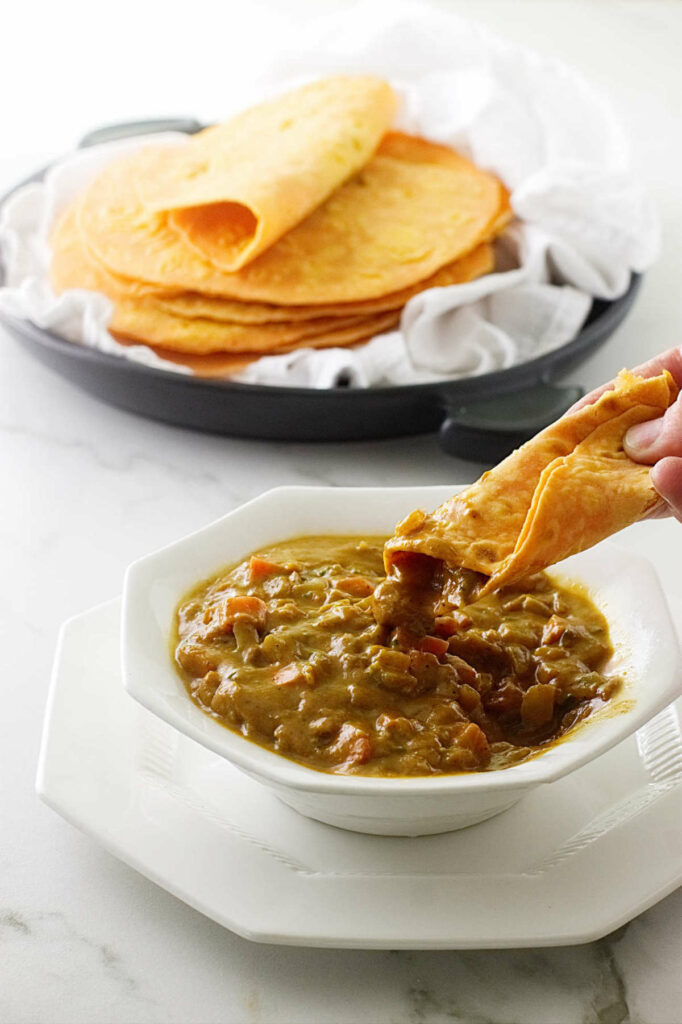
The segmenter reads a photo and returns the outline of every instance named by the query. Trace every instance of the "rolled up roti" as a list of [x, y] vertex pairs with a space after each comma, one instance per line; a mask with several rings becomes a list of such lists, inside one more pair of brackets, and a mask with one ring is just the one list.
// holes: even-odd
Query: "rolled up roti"
[[213, 126], [193, 137], [185, 146], [161, 148], [137, 179], [137, 190], [144, 206], [151, 212], [170, 214], [171, 224], [199, 254], [227, 273], [240, 269], [269, 247], [329, 197], [335, 189], [367, 163], [390, 126], [397, 108], [397, 98], [387, 82], [371, 76], [341, 75], [316, 81], [245, 111], [227, 123]]
[[451, 498], [433, 513], [415, 512], [402, 521], [384, 548], [387, 572], [400, 560], [400, 552], [412, 552], [438, 559], [450, 567], [467, 569], [483, 575], [481, 595], [541, 570], [590, 546], [645, 517], [664, 503], [650, 481], [649, 467], [632, 461], [624, 451], [623, 439], [630, 426], [661, 416], [676, 399], [679, 390], [669, 372], [645, 380], [623, 370], [612, 388], [591, 404], [569, 412], [509, 456], [470, 487]]

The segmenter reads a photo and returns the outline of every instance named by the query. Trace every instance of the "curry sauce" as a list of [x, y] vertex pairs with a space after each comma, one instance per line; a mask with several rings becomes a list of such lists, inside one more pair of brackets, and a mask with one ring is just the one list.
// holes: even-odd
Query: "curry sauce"
[[533, 756], [605, 703], [617, 690], [620, 680], [602, 672], [612, 652], [605, 619], [581, 589], [560, 586], [543, 572], [477, 600], [475, 576], [414, 579], [412, 589], [385, 577], [382, 557], [384, 538], [308, 537], [273, 545], [196, 587], [177, 608], [174, 658], [191, 698], [203, 710], [232, 730], [288, 758], [320, 771], [377, 776], [417, 776], [504, 768]]

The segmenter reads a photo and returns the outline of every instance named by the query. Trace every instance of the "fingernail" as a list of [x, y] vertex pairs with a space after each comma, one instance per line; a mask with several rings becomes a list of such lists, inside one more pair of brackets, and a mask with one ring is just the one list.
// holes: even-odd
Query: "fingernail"
[[661, 430], [662, 420], [663, 419], [659, 418], [635, 425], [628, 430], [625, 436], [625, 447], [629, 454], [636, 458], [645, 456], [657, 439]]

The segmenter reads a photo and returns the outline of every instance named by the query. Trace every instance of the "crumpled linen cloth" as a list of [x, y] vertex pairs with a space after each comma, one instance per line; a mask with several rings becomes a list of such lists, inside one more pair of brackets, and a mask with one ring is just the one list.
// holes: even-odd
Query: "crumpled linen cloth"
[[[245, 382], [324, 388], [339, 386], [367, 387], [461, 378], [507, 367], [561, 347], [579, 332], [594, 298], [614, 299], [626, 291], [632, 271], [643, 272], [657, 256], [659, 235], [656, 211], [628, 168], [628, 148], [605, 100], [572, 69], [499, 38], [474, 22], [414, 3], [389, 3], [379, 0], [319, 19], [289, 41], [282, 39], [248, 97], [251, 103], [317, 76], [342, 72], [370, 72], [389, 79], [403, 101], [397, 127], [452, 146], [499, 176], [511, 191], [511, 203], [517, 218], [497, 244], [497, 271], [473, 282], [420, 293], [406, 304], [399, 329], [351, 349], [306, 350], [261, 358], [233, 378]], [[140, 145], [178, 142], [178, 136], [168, 133], [94, 147], [60, 160], [42, 184], [28, 185], [6, 202], [0, 217], [0, 243], [7, 272], [7, 285], [0, 290], [0, 308], [50, 329], [73, 341], [176, 372], [190, 372], [161, 359], [148, 346], [121, 347], [105, 329], [112, 309], [107, 297], [76, 290], [54, 297], [48, 284], [49, 234], [56, 215], [109, 160]]]

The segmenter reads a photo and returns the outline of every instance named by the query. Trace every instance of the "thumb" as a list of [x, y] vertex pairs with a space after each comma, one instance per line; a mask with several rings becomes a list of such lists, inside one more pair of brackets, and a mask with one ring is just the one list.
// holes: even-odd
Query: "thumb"
[[636, 461], [648, 464], [652, 464], [667, 456], [682, 456], [682, 403], [679, 398], [667, 411], [664, 416], [635, 425], [628, 430], [624, 439], [624, 448], [629, 457]]

